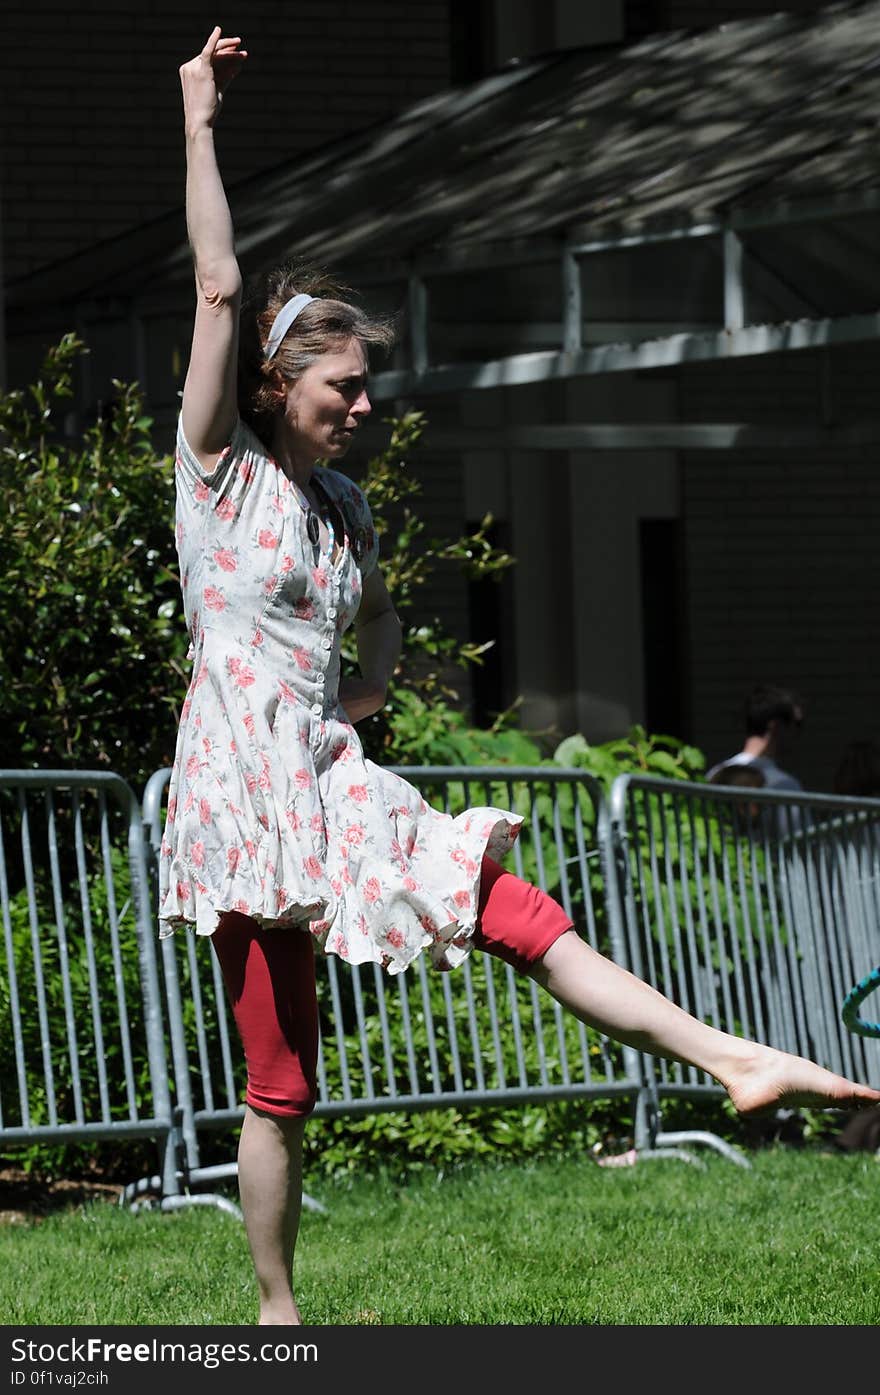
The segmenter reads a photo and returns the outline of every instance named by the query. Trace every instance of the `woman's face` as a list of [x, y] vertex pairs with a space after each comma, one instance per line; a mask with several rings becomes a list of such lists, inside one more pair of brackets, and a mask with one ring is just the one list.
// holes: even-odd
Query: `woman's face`
[[358, 340], [352, 339], [344, 349], [323, 354], [287, 389], [285, 419], [297, 438], [297, 448], [312, 458], [341, 458], [347, 452], [356, 431], [372, 410], [366, 391], [367, 367], [364, 349]]

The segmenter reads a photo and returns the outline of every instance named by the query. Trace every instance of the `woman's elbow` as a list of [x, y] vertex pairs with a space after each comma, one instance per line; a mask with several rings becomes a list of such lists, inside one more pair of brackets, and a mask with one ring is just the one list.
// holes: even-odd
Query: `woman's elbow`
[[197, 281], [200, 298], [208, 308], [219, 311], [227, 306], [237, 308], [240, 301], [242, 289], [242, 277], [236, 261], [232, 259], [231, 263], [197, 268]]

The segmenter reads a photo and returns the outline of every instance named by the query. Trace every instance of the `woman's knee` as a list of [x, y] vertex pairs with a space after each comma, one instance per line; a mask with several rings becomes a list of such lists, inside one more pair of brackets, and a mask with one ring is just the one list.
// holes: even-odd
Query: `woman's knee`
[[267, 1087], [254, 1080], [249, 1069], [245, 1097], [246, 1104], [257, 1113], [272, 1116], [279, 1124], [294, 1123], [298, 1120], [304, 1122], [314, 1111], [317, 1101], [317, 1083], [316, 1074], [302, 1070], [298, 1061], [295, 1068], [276, 1076]]
[[481, 879], [477, 925], [473, 936], [476, 947], [504, 961], [521, 973], [533, 974], [552, 945], [565, 933], [573, 929], [573, 922], [560, 905], [544, 891], [503, 868], [489, 858], [484, 858]]

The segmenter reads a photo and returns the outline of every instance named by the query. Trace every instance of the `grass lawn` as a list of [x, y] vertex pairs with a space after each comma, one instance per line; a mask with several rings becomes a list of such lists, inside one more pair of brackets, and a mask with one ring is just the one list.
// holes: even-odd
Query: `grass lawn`
[[[646, 1160], [634, 1168], [600, 1169], [591, 1161], [569, 1158], [519, 1166], [474, 1166], [443, 1176], [417, 1172], [404, 1183], [374, 1176], [336, 1184], [308, 1182], [305, 1188], [328, 1208], [325, 1215], [304, 1211], [296, 1263], [296, 1289], [304, 1320], [308, 1325], [875, 1325], [880, 1319], [880, 1251], [876, 1240], [880, 1203], [880, 1163], [874, 1157], [778, 1147], [754, 1152], [751, 1172], [703, 1151], [705, 1171], [671, 1160]], [[231, 1215], [207, 1206], [132, 1214], [105, 1200], [7, 1224], [0, 1231], [0, 1311], [9, 1325], [252, 1325], [255, 1321], [254, 1287], [243, 1226]]]

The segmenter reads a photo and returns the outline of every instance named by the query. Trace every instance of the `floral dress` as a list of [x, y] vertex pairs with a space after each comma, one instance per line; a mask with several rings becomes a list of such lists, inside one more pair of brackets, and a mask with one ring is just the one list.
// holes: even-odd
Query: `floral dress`
[[160, 859], [160, 937], [188, 925], [204, 936], [215, 932], [221, 911], [237, 909], [264, 926], [307, 928], [324, 951], [354, 963], [378, 962], [394, 974], [405, 969], [423, 949], [437, 968], [453, 968], [469, 954], [476, 917], [482, 856], [503, 859], [519, 832], [521, 816], [496, 808], [472, 808], [455, 817], [430, 807], [410, 783], [365, 758], [355, 729], [338, 701], [341, 637], [356, 617], [364, 579], [377, 564], [379, 548], [363, 491], [338, 472], [322, 467], [315, 477], [345, 522], [345, 535], [333, 558], [310, 540], [300, 495], [248, 426], [241, 421], [212, 472], [204, 473], [178, 425], [176, 540], [193, 669], [177, 738]]

